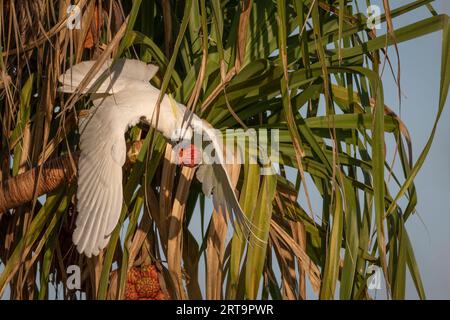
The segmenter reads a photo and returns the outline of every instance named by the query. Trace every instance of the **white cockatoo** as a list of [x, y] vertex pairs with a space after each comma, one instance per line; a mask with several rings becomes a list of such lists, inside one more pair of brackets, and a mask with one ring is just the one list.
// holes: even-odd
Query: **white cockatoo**
[[[222, 146], [211, 125], [191, 112], [183, 105], [175, 101], [165, 94], [160, 105], [159, 119], [156, 119], [156, 103], [161, 91], [149, 83], [158, 70], [157, 66], [136, 60], [120, 59], [114, 63], [109, 59], [81, 92], [91, 94], [93, 105], [88, 116], [80, 121], [79, 126], [81, 151], [78, 164], [77, 211], [76, 228], [73, 234], [73, 241], [78, 251], [89, 257], [97, 255], [108, 243], [112, 232], [117, 225], [122, 207], [123, 196], [122, 183], [122, 170], [126, 157], [125, 132], [144, 118], [166, 138], [172, 141], [179, 139], [191, 140], [194, 130], [201, 132], [212, 144], [219, 161], [211, 164], [201, 164], [197, 172], [197, 177], [202, 184], [202, 190], [208, 196], [212, 194], [215, 208], [228, 213], [246, 237], [251, 225], [240, 206], [232, 185], [229, 175], [224, 166]], [[63, 84], [58, 90], [68, 93], [73, 93], [94, 65], [95, 61], [86, 61], [75, 65], [60, 76], [59, 81]]]

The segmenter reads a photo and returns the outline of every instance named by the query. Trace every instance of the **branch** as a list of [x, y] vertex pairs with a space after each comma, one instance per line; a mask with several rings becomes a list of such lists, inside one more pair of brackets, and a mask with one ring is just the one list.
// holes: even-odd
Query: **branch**
[[[64, 183], [71, 182], [77, 174], [76, 170], [79, 157], [79, 151], [71, 154], [71, 156], [67, 155], [62, 156], [47, 161], [43, 164], [29, 170], [24, 173], [4, 181], [0, 181], [0, 215], [7, 210], [17, 207], [33, 200], [35, 196], [39, 197], [56, 189]], [[137, 156], [141, 150], [143, 142], [140, 140], [127, 144], [127, 163], [133, 164], [136, 160]], [[41, 167], [43, 171], [40, 173]]]
[[[50, 160], [41, 165], [29, 170], [24, 173], [1, 182], [0, 195], [0, 213], [4, 212], [9, 209], [17, 207], [33, 200], [35, 196], [40, 196], [54, 190], [63, 184], [71, 181], [76, 175], [76, 163], [78, 160], [79, 154], [75, 152], [72, 156], [66, 155]], [[75, 165], [71, 162], [75, 160]]]

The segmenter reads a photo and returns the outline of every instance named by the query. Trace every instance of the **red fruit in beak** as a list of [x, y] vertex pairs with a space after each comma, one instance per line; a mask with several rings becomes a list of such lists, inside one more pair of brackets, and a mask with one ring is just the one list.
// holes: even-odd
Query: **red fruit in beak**
[[189, 167], [194, 167], [200, 163], [201, 159], [201, 152], [195, 145], [191, 144], [185, 148], [180, 148], [179, 153], [178, 151], [179, 162], [181, 165]]

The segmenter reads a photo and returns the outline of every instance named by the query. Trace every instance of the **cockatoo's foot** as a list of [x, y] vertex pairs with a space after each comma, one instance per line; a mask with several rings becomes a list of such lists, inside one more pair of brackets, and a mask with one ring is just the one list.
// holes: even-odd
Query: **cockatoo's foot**
[[202, 153], [195, 145], [191, 144], [184, 148], [180, 148], [177, 155], [179, 160], [176, 162], [184, 166], [193, 168], [200, 164], [202, 159]]

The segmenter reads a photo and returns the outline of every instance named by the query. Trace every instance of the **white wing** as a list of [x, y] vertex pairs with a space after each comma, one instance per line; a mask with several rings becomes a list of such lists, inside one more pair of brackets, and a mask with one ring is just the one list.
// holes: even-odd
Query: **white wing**
[[[80, 253], [84, 252], [87, 256], [96, 255], [107, 245], [111, 234], [118, 222], [122, 206], [123, 195], [122, 186], [122, 167], [125, 161], [126, 151], [124, 132], [127, 126], [138, 119], [145, 106], [151, 103], [146, 95], [142, 95], [142, 90], [159, 69], [155, 66], [146, 64], [138, 60], [120, 59], [111, 67], [112, 60], [108, 60], [100, 69], [82, 92], [97, 93], [103, 93], [103, 98], [93, 101], [95, 106], [91, 109], [88, 117], [80, 121], [80, 146], [81, 152], [78, 165], [77, 215], [76, 226], [73, 236], [73, 241]], [[95, 64], [95, 61], [87, 61], [75, 65], [58, 79], [64, 85], [58, 89], [63, 92], [74, 92]], [[104, 72], [107, 76], [102, 83], [95, 83]]]
[[[139, 60], [125, 59], [119, 59], [112, 65], [113, 60], [109, 59], [101, 66], [99, 70], [81, 93], [116, 93], [122, 90], [128, 85], [130, 81], [141, 81], [148, 82], [155, 75], [158, 70], [157, 66], [151, 64], [147, 64]], [[63, 92], [74, 92], [86, 75], [90, 72], [96, 61], [92, 60], [79, 63], [72, 67], [59, 77], [59, 81], [64, 85], [58, 89]], [[105, 73], [105, 79], [100, 83], [96, 84], [96, 81]]]
[[100, 106], [92, 109], [89, 117], [80, 122], [80, 146], [81, 152], [78, 167], [78, 177], [77, 204], [78, 214], [76, 222], [76, 228], [73, 235], [73, 241], [80, 253], [84, 252], [87, 256], [96, 255], [107, 245], [111, 233], [118, 222], [122, 206], [122, 167], [125, 161], [126, 153], [126, 148], [123, 130], [119, 130], [117, 120], [118, 108], [113, 104], [104, 101]]
[[213, 205], [217, 212], [227, 213], [228, 217], [232, 222], [235, 228], [240, 230], [243, 234], [244, 238], [247, 239], [250, 233], [254, 235], [256, 239], [262, 241], [255, 235], [253, 231], [255, 227], [243, 211], [238, 200], [230, 177], [226, 169], [225, 165], [223, 149], [222, 145], [219, 143], [218, 138], [208, 123], [194, 115], [191, 124], [195, 130], [201, 130], [211, 142], [215, 150], [215, 156], [220, 159], [218, 163], [206, 164], [200, 165], [196, 174], [197, 178], [202, 184], [202, 191], [207, 196], [213, 196]]

